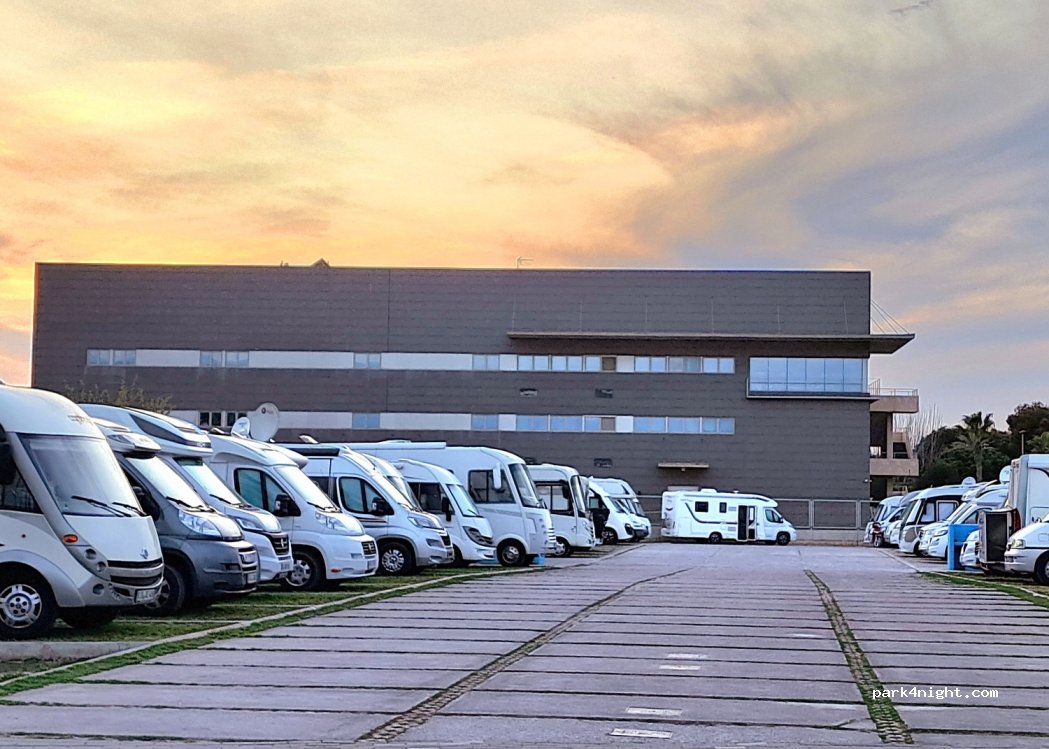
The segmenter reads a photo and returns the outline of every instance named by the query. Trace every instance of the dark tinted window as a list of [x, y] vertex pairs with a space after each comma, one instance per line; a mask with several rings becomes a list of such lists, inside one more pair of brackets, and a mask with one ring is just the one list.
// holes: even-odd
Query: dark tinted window
[[695, 501], [695, 511], [698, 513], [707, 513], [709, 510], [709, 502], [705, 501]]

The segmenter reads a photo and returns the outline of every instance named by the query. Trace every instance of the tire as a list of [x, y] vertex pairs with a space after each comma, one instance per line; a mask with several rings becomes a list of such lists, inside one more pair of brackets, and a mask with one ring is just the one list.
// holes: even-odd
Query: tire
[[119, 613], [119, 609], [108, 607], [87, 607], [81, 608], [62, 609], [58, 615], [66, 624], [75, 629], [93, 629], [107, 625], [113, 621]]
[[58, 610], [52, 591], [46, 581], [31, 570], [19, 568], [0, 573], [0, 639], [32, 639], [46, 634], [53, 626]]
[[379, 566], [377, 571], [378, 575], [401, 576], [413, 574], [416, 570], [414, 554], [407, 544], [399, 541], [391, 541], [379, 544]]
[[790, 542], [790, 537], [789, 533], [785, 532], [781, 532], [776, 535], [775, 543], [780, 546], [787, 546]]
[[619, 542], [619, 538], [614, 528], [606, 527], [602, 532], [601, 540], [602, 544], [609, 545], [614, 545]]
[[458, 546], [453, 546], [454, 558], [450, 566], [454, 568], [464, 568], [468, 566], [468, 562], [464, 558], [461, 551]]
[[566, 539], [559, 537], [556, 540], [554, 548], [550, 553], [550, 556], [562, 558], [571, 556], [573, 549]]
[[291, 572], [280, 581], [281, 586], [287, 590], [304, 591], [317, 591], [324, 585], [325, 581], [324, 567], [320, 556], [311, 549], [296, 549], [293, 545], [293, 567]]
[[878, 535], [873, 538], [872, 544], [874, 548], [881, 548], [884, 544], [883, 535]]
[[527, 564], [527, 557], [526, 550], [520, 542], [511, 539], [501, 542], [497, 549], [497, 557], [499, 562], [502, 566], [513, 567], [519, 567]]
[[162, 584], [155, 601], [140, 607], [142, 612], [150, 616], [161, 617], [173, 615], [182, 609], [185, 605], [188, 597], [189, 587], [187, 575], [178, 567], [169, 564], [165, 564]]
[[1035, 581], [1042, 585], [1049, 585], [1049, 552], [1046, 552], [1038, 559], [1034, 567], [1034, 577]]
[[708, 543], [713, 544], [720, 544], [722, 541], [722, 537], [720, 533], [714, 532], [709, 535], [708, 539]]

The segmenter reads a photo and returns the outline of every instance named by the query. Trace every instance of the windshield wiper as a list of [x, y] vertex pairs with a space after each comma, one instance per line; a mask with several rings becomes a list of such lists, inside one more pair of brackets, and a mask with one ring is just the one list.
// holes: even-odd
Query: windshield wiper
[[193, 504], [184, 500], [169, 496], [165, 496], [166, 500], [196, 512], [217, 512], [212, 508], [205, 504], [199, 505]]
[[111, 511], [114, 515], [127, 517], [127, 515], [115, 509], [113, 505], [118, 503], [108, 503], [92, 498], [80, 495], [70, 495], [70, 499], [81, 501], [97, 507]]
[[111, 504], [121, 507], [126, 508], [130, 510], [135, 513], [135, 515], [142, 517], [146, 517], [148, 515], [141, 508], [125, 503], [118, 502], [114, 502]]
[[210, 496], [224, 503], [240, 509], [241, 508], [253, 508], [254, 506], [244, 501], [229, 499], [213, 493], [209, 493]]

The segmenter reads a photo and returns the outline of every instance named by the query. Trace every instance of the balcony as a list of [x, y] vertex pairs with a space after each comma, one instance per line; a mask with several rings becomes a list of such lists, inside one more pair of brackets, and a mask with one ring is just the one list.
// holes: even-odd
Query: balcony
[[869, 383], [868, 389], [872, 400], [870, 411], [878, 413], [888, 413], [913, 414], [919, 412], [919, 397], [917, 388], [887, 388], [882, 386], [879, 379]]
[[895, 433], [893, 437], [898, 439], [890, 455], [880, 446], [874, 445], [870, 446], [870, 477], [915, 477], [919, 474], [918, 460], [910, 456], [905, 442], [899, 441], [904, 439], [903, 433]]

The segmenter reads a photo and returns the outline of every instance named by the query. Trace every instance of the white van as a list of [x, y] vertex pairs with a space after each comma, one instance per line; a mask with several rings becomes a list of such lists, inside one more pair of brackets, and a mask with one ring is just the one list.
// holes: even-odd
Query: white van
[[455, 559], [450, 537], [437, 517], [423, 511], [411, 493], [406, 494], [390, 482], [369, 456], [335, 444], [287, 444], [287, 448], [307, 458], [307, 463], [303, 470], [342, 509], [356, 518], [378, 544], [379, 558], [378, 574], [395, 575], [409, 575], [422, 568], [451, 563]]
[[204, 431], [189, 423], [169, 416], [137, 409], [91, 404], [81, 406], [91, 416], [119, 424], [134, 431], [151, 437], [161, 448], [160, 458], [194, 488], [206, 503], [238, 524], [245, 538], [257, 550], [259, 557], [259, 582], [267, 582], [282, 578], [290, 573], [293, 565], [289, 535], [281, 527], [279, 520], [273, 514], [249, 504], [235, 494], [204, 462], [212, 453], [211, 440]]
[[[987, 520], [992, 515], [1005, 514], [1001, 524], [1013, 532], [1009, 538], [1003, 555], [1004, 569], [1008, 572], [1033, 576], [1040, 584], [1049, 584], [1049, 454], [1028, 454], [1012, 461], [1009, 493], [1003, 510], [998, 513], [988, 513]], [[981, 535], [980, 562], [986, 563], [984, 535]]]
[[[437, 465], [411, 459], [400, 459], [392, 462], [386, 461], [398, 474], [400, 482], [413, 494], [423, 509], [441, 517], [452, 539], [454, 555], [453, 564], [458, 566], [475, 562], [493, 562], [496, 555], [491, 524], [480, 512], [457, 477], [449, 471]], [[398, 486], [398, 477], [388, 475], [389, 479]]]
[[948, 555], [948, 538], [951, 525], [978, 524], [980, 518], [985, 511], [1000, 509], [1006, 500], [1008, 489], [1007, 485], [996, 484], [987, 486], [964, 496], [963, 502], [946, 520], [925, 526], [919, 533], [919, 543], [918, 554], [946, 560]]
[[920, 491], [909, 501], [901, 518], [899, 529], [898, 551], [902, 553], [917, 554], [919, 542], [919, 530], [932, 523], [944, 521], [954, 512], [961, 503], [964, 495], [979, 488], [974, 479], [968, 477], [961, 484], [932, 487]]
[[74, 627], [96, 626], [112, 620], [119, 608], [155, 601], [161, 586], [164, 566], [159, 539], [151, 519], [143, 511], [101, 432], [81, 409], [64, 397], [44, 391], [0, 385], [0, 639], [25, 639], [45, 635], [58, 616]]
[[590, 516], [594, 523], [594, 531], [600, 538], [601, 543], [607, 546], [622, 541], [633, 541], [637, 532], [634, 526], [634, 515], [618, 502], [599, 484], [588, 483], [587, 488], [586, 509], [590, 512]]
[[634, 530], [634, 541], [640, 541], [651, 535], [652, 527], [651, 522], [641, 505], [637, 495], [632, 486], [623, 479], [615, 478], [601, 478], [591, 477], [589, 481], [600, 486], [627, 511], [633, 516], [632, 526]]
[[498, 562], [506, 566], [526, 566], [539, 555], [552, 550], [555, 541], [550, 514], [539, 501], [525, 463], [519, 456], [489, 447], [448, 446], [445, 442], [415, 442], [390, 440], [376, 443], [355, 443], [348, 445], [353, 449], [390, 460], [408, 458], [436, 464], [452, 472], [467, 488], [477, 508], [491, 524]]
[[528, 466], [528, 470], [536, 487], [538, 497], [550, 512], [555, 534], [555, 546], [551, 553], [558, 557], [570, 556], [575, 550], [587, 550], [593, 548], [596, 543], [594, 528], [586, 508], [587, 480], [579, 475], [576, 469], [566, 466], [545, 463]]
[[869, 543], [876, 547], [880, 547], [888, 543], [887, 532], [887, 527], [890, 517], [903, 505], [910, 501], [918, 492], [914, 491], [907, 494], [889, 496], [880, 501], [872, 512], [871, 517], [865, 528], [864, 543]]
[[662, 494], [662, 536], [673, 539], [706, 539], [709, 543], [720, 544], [723, 540], [750, 541], [763, 541], [769, 544], [786, 545], [795, 540], [797, 535], [793, 526], [778, 513], [776, 501], [764, 496], [724, 492], [708, 488], [697, 491], [670, 491]]
[[315, 590], [330, 584], [374, 574], [379, 564], [376, 541], [366, 534], [357, 519], [343, 512], [299, 469], [306, 464], [306, 458], [278, 446], [238, 437], [211, 435], [213, 453], [206, 461], [226, 484], [251, 504], [271, 512], [279, 518], [282, 528], [290, 535], [294, 565], [290, 575], [280, 580], [283, 586], [290, 589]]

